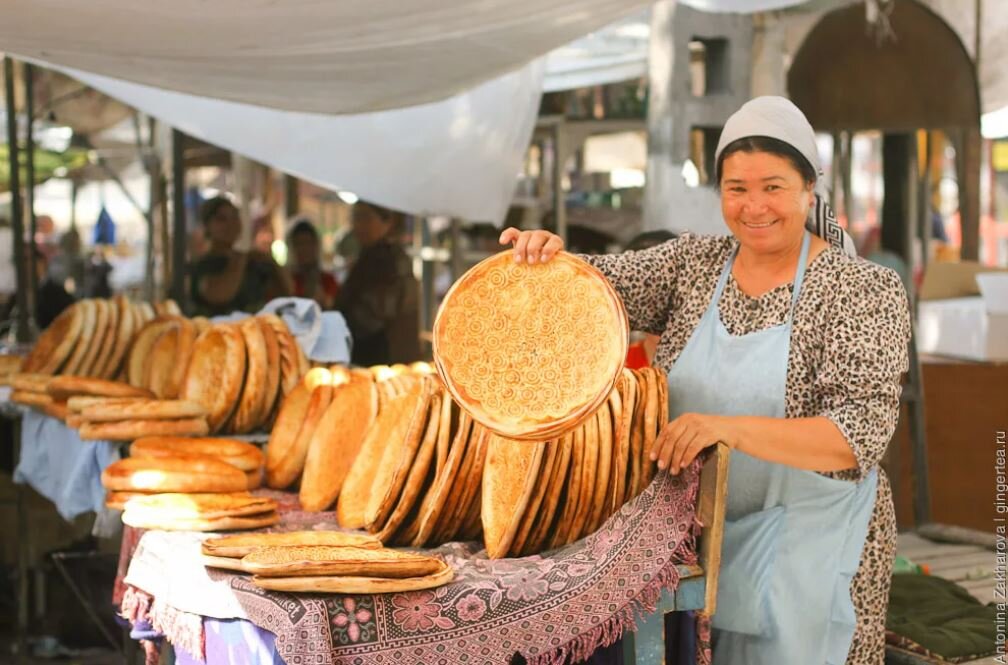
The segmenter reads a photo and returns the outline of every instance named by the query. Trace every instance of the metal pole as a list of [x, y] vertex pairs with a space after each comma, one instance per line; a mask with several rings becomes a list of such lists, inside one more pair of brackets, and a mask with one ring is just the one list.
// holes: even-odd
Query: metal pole
[[11, 219], [14, 245], [13, 249], [16, 272], [16, 304], [17, 308], [16, 337], [18, 342], [27, 343], [30, 337], [29, 328], [28, 293], [29, 285], [26, 281], [27, 275], [21, 203], [20, 170], [18, 147], [17, 117], [15, 101], [14, 80], [14, 61], [9, 57], [4, 57], [6, 112], [8, 142], [9, 172], [9, 188], [11, 196]]
[[38, 301], [38, 279], [36, 262], [36, 245], [37, 221], [34, 206], [35, 167], [35, 145], [33, 132], [34, 110], [33, 80], [34, 68], [30, 63], [23, 63], [23, 70], [27, 123], [25, 148], [26, 152], [25, 168], [26, 178], [25, 194], [26, 198], [26, 208], [29, 224], [29, 243], [30, 251], [28, 256], [29, 268], [30, 302], [30, 310], [35, 313]]
[[186, 249], [187, 239], [185, 201], [185, 178], [184, 147], [185, 135], [177, 129], [172, 129], [172, 200], [173, 204], [172, 215], [171, 287], [170, 292], [171, 296], [185, 312], [188, 300], [186, 297], [185, 286]]

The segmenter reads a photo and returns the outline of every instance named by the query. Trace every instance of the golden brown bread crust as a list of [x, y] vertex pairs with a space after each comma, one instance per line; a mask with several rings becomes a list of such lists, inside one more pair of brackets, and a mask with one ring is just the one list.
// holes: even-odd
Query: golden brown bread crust
[[208, 410], [202, 405], [195, 402], [179, 400], [152, 400], [139, 400], [115, 404], [93, 404], [85, 407], [79, 411], [83, 420], [93, 422], [111, 422], [129, 420], [174, 420], [186, 418], [205, 418]]
[[510, 252], [502, 252], [478, 264], [457, 281], [446, 294], [434, 323], [433, 342], [435, 365], [453, 398], [482, 425], [509, 438], [540, 440], [556, 437], [593, 412], [608, 398], [625, 361], [628, 339], [626, 311], [612, 287], [594, 267], [563, 251], [548, 263], [538, 265], [514, 264]]
[[266, 398], [269, 371], [266, 344], [262, 330], [255, 318], [248, 318], [237, 324], [245, 345], [247, 357], [246, 373], [240, 397], [231, 421], [230, 430], [236, 433], [247, 433], [256, 428], [263, 419], [264, 405]]
[[54, 378], [53, 376], [37, 373], [15, 373], [10, 376], [9, 385], [16, 391], [40, 393], [48, 393], [47, 388], [49, 384]]
[[299, 531], [295, 532], [241, 534], [208, 539], [202, 543], [202, 552], [207, 555], [225, 557], [244, 557], [256, 549], [263, 547], [313, 546], [352, 547], [367, 549], [378, 549], [383, 545], [375, 538], [366, 534], [332, 531]]
[[241, 440], [222, 438], [203, 438], [160, 436], [150, 436], [135, 440], [130, 447], [130, 456], [135, 457], [175, 457], [179, 455], [204, 455], [216, 458], [240, 469], [245, 472], [258, 472], [263, 462], [263, 453], [254, 445]]
[[25, 391], [14, 389], [10, 398], [12, 402], [41, 409], [52, 404], [54, 400], [51, 396], [45, 393], [41, 393]]
[[128, 404], [150, 400], [150, 397], [106, 397], [86, 395], [78, 395], [67, 398], [67, 406], [71, 412], [78, 413], [88, 406], [99, 405]]
[[239, 492], [204, 493], [183, 493], [167, 492], [135, 497], [127, 503], [126, 509], [135, 515], [145, 514], [155, 517], [167, 519], [208, 519], [254, 515], [275, 511], [277, 507], [276, 500], [264, 497], [256, 497], [245, 491]]
[[128, 458], [114, 462], [102, 472], [102, 483], [107, 489], [115, 491], [167, 492], [209, 493], [246, 491], [247, 479], [243, 472], [230, 464], [214, 458], [190, 455], [171, 458]]
[[105, 506], [110, 509], [122, 511], [129, 500], [136, 497], [147, 496], [150, 494], [145, 492], [121, 491], [107, 491], [105, 499]]
[[293, 482], [287, 466], [287, 457], [292, 449], [311, 400], [312, 389], [302, 381], [284, 400], [274, 424], [266, 450], [266, 462], [267, 486], [276, 489], [283, 489]]
[[[79, 430], [81, 439], [90, 440], [131, 441], [146, 436], [204, 436], [210, 432], [205, 419], [201, 417], [170, 420], [127, 420], [112, 422], [95, 422], [83, 421], [80, 425]], [[241, 489], [245, 488], [244, 480]]]
[[101, 365], [97, 374], [98, 378], [112, 379], [121, 365], [135, 330], [135, 321], [130, 303], [124, 295], [117, 295], [112, 302], [115, 309], [116, 327], [108, 353]]
[[131, 385], [126, 383], [101, 379], [72, 376], [60, 376], [52, 378], [46, 386], [46, 391], [55, 398], [67, 400], [75, 396], [87, 396], [125, 398], [145, 398], [152, 399], [156, 396], [149, 390]]
[[418, 553], [389, 549], [323, 546], [259, 547], [243, 558], [243, 564], [247, 570], [261, 576], [280, 577], [292, 576], [349, 575], [394, 578], [416, 577], [436, 573], [445, 565], [441, 560]]
[[299, 382], [303, 374], [300, 362], [300, 351], [296, 341], [284, 322], [277, 316], [273, 314], [267, 314], [260, 317], [266, 324], [271, 326], [277, 338], [280, 360], [280, 392], [284, 395], [289, 394]]
[[454, 577], [454, 570], [445, 564], [442, 569], [433, 574], [420, 577], [396, 579], [353, 576], [297, 577], [273, 577], [253, 576], [252, 582], [261, 588], [276, 591], [310, 593], [369, 594], [409, 592], [435, 588], [450, 583]]
[[233, 530], [248, 530], [269, 527], [280, 522], [279, 514], [274, 511], [242, 516], [231, 516], [212, 518], [202, 518], [184, 519], [180, 518], [166, 519], [153, 515], [132, 513], [127, 507], [122, 516], [123, 523], [138, 528], [177, 531], [213, 532]]
[[234, 410], [241, 392], [246, 366], [246, 355], [244, 341], [236, 326], [228, 324], [218, 324], [204, 332], [197, 340], [186, 374], [181, 394], [182, 398], [203, 404], [208, 410], [207, 423], [211, 432], [218, 432]]
[[271, 326], [261, 316], [254, 319], [262, 331], [267, 357], [267, 378], [265, 384], [266, 389], [263, 400], [260, 424], [265, 429], [269, 429], [275, 416], [280, 399], [281, 375], [280, 349], [277, 335]]
[[111, 303], [103, 299], [96, 299], [93, 301], [95, 310], [95, 319], [93, 336], [82, 359], [78, 374], [82, 376], [93, 376], [96, 362], [109, 330], [109, 310]]
[[66, 362], [60, 370], [61, 374], [83, 376], [83, 361], [89, 350], [94, 338], [97, 310], [94, 299], [87, 299], [78, 302], [77, 306], [81, 308], [83, 319], [80, 335], [72, 352]]
[[332, 401], [320, 419], [309, 441], [307, 454], [302, 474], [299, 497], [302, 508], [307, 511], [325, 511], [336, 501], [346, 477], [363, 444], [365, 436], [377, 416], [377, 391], [372, 381], [353, 378], [347, 383], [335, 388]]
[[106, 378], [105, 370], [117, 341], [119, 322], [119, 306], [115, 299], [105, 300], [106, 318], [106, 326], [104, 334], [100, 338], [100, 344], [91, 367], [89, 375], [98, 378]]
[[[149, 357], [155, 344], [166, 331], [179, 328], [181, 317], [167, 316], [149, 320], [140, 326], [132, 341], [125, 362], [128, 383], [135, 386], [144, 386]], [[142, 311], [142, 307], [138, 306], [138, 311]], [[141, 320], [144, 315], [140, 314]]]
[[78, 304], [74, 304], [63, 311], [41, 334], [23, 364], [22, 371], [27, 373], [56, 374], [64, 365], [75, 349], [83, 327], [84, 319], [84, 309]]
[[[280, 488], [289, 486], [296, 481], [303, 471], [309, 444], [319, 422], [332, 401], [333, 393], [333, 386], [325, 383], [315, 387], [308, 397], [306, 407], [299, 422], [294, 422], [291, 415], [297, 406], [293, 405], [282, 425], [283, 430], [275, 439], [271, 436], [271, 448], [276, 443], [276, 450], [267, 452], [267, 481], [270, 486]], [[274, 434], [281, 425], [279, 417], [278, 422], [274, 427]], [[289, 436], [296, 430], [294, 437]]]

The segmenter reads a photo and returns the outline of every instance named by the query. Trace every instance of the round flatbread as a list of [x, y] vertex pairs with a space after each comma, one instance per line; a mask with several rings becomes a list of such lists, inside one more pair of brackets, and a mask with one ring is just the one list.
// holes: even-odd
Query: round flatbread
[[119, 398], [144, 398], [151, 399], [155, 397], [151, 391], [125, 383], [101, 379], [71, 376], [58, 376], [51, 379], [46, 386], [46, 391], [58, 400], [67, 400], [76, 396], [85, 396]]
[[538, 441], [560, 435], [606, 400], [626, 359], [629, 332], [626, 313], [617, 294], [598, 269], [563, 251], [548, 263], [539, 265], [515, 264], [511, 252], [502, 252], [478, 264], [459, 279], [445, 295], [433, 326], [433, 350], [437, 371], [455, 400], [481, 424], [505, 437]]
[[136, 528], [176, 531], [215, 532], [234, 530], [248, 530], [268, 527], [279, 523], [280, 519], [279, 514], [274, 511], [252, 515], [186, 519], [179, 518], [167, 519], [146, 514], [138, 514], [131, 511], [127, 508], [123, 513], [122, 518], [123, 523]]
[[102, 484], [106, 489], [116, 491], [166, 492], [205, 493], [244, 492], [247, 482], [245, 474], [234, 466], [214, 458], [189, 455], [170, 458], [126, 458], [113, 463], [102, 472]]
[[10, 386], [16, 391], [31, 392], [47, 394], [48, 385], [57, 378], [50, 375], [37, 373], [22, 373], [16, 373], [11, 375], [9, 381]]
[[84, 324], [84, 308], [78, 302], [62, 311], [39, 337], [23, 364], [22, 371], [27, 373], [56, 374], [63, 366], [75, 349]]
[[[170, 420], [126, 420], [114, 422], [95, 422], [85, 421], [79, 416], [75, 416], [82, 420], [79, 428], [80, 438], [86, 440], [131, 441], [146, 436], [204, 436], [210, 432], [205, 418], [186, 418]], [[244, 483], [241, 489], [245, 489]]]
[[288, 592], [309, 593], [369, 594], [392, 593], [401, 593], [435, 588], [450, 583], [454, 577], [454, 570], [446, 564], [439, 572], [421, 577], [393, 579], [355, 576], [327, 577], [269, 577], [253, 576], [252, 582], [263, 589]]
[[106, 338], [109, 332], [109, 312], [112, 302], [102, 299], [94, 299], [95, 319], [93, 338], [81, 362], [79, 374], [83, 376], [94, 376], [96, 363], [102, 347], [106, 342]]
[[263, 421], [268, 387], [269, 372], [266, 342], [260, 325], [254, 317], [241, 321], [238, 325], [246, 347], [247, 365], [243, 388], [231, 422], [230, 430], [238, 434], [250, 432]]
[[174, 457], [180, 455], [206, 455], [223, 461], [247, 473], [260, 471], [263, 463], [263, 454], [255, 445], [235, 439], [220, 438], [152, 437], [139, 438], [130, 445], [130, 453], [132, 457], [146, 457], [153, 458]]
[[15, 403], [38, 408], [42, 408], [54, 404], [53, 398], [45, 393], [24, 391], [15, 389], [11, 393], [10, 400]]
[[117, 340], [119, 325], [119, 306], [115, 299], [105, 301], [106, 316], [107, 320], [105, 331], [100, 340], [100, 346], [92, 365], [90, 375], [99, 378], [106, 378], [105, 369], [108, 364]]
[[301, 479], [299, 498], [302, 508], [308, 511], [320, 511], [329, 509], [338, 497], [344, 481], [362, 446], [367, 432], [377, 418], [378, 410], [377, 391], [373, 382], [354, 378], [347, 383], [335, 388], [332, 401], [318, 423], [310, 439]]
[[181, 393], [182, 399], [198, 402], [208, 409], [207, 423], [211, 432], [218, 432], [234, 410], [241, 392], [246, 368], [246, 352], [243, 338], [235, 325], [219, 324], [205, 331], [197, 340], [185, 377]]
[[255, 320], [262, 334], [266, 351], [267, 365], [267, 373], [260, 420], [260, 425], [268, 429], [280, 398], [280, 374], [281, 370], [279, 341], [276, 333], [268, 323], [260, 317], [256, 317]]
[[254, 496], [247, 492], [219, 493], [179, 493], [167, 492], [132, 498], [126, 505], [126, 510], [136, 515], [143, 513], [167, 519], [209, 519], [227, 517], [255, 515], [275, 511], [277, 507], [276, 501], [269, 498]]
[[415, 552], [391, 549], [319, 546], [293, 546], [289, 547], [267, 547], [257, 548], [243, 558], [243, 564], [248, 571], [263, 576], [275, 577], [328, 575], [335, 576], [355, 575], [388, 578], [401, 578], [416, 577], [435, 573], [443, 569], [444, 562], [439, 559]]
[[207, 414], [206, 407], [196, 402], [176, 400], [137, 400], [120, 403], [99, 403], [84, 407], [79, 412], [82, 420], [90, 422], [109, 422], [133, 420], [146, 421], [174, 420], [188, 418], [205, 418]]
[[177, 329], [181, 320], [177, 317], [161, 317], [144, 323], [133, 339], [127, 358], [126, 365], [127, 379], [130, 384], [136, 386], [145, 386], [146, 373], [148, 368], [148, 360], [155, 344], [164, 333], [169, 330]]
[[354, 547], [366, 549], [377, 549], [382, 547], [381, 542], [372, 536], [365, 534], [334, 531], [297, 531], [295, 532], [243, 534], [208, 539], [202, 543], [202, 552], [207, 555], [223, 557], [243, 557], [262, 547], [322, 546], [341, 547]]
[[78, 302], [77, 306], [81, 307], [82, 319], [81, 331], [72, 353], [60, 371], [61, 374], [72, 375], [83, 375], [83, 367], [84, 359], [92, 345], [94, 338], [97, 307], [94, 300], [89, 299]]
[[131, 305], [125, 296], [119, 295], [114, 300], [117, 324], [112, 346], [107, 357], [100, 370], [99, 378], [112, 379], [116, 374], [122, 363], [136, 329], [134, 316]]

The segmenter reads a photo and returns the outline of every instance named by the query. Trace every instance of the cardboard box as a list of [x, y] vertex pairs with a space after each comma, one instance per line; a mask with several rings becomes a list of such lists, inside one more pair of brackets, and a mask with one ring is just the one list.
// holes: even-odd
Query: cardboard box
[[918, 306], [917, 344], [919, 352], [981, 361], [1008, 362], [1008, 272], [977, 273], [974, 278], [981, 296], [963, 297], [921, 301]]

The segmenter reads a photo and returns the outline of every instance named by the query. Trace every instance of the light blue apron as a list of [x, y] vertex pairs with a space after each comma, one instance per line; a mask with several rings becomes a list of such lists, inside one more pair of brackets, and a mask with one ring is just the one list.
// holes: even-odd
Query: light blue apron
[[[877, 475], [874, 469], [862, 482], [842, 481], [732, 451], [729, 466], [727, 513], [714, 627], [714, 665], [842, 665], [846, 660], [855, 628], [855, 614], [850, 595], [850, 582], [858, 568], [876, 496]], [[721, 321], [718, 305], [736, 255], [727, 260], [710, 304], [668, 376], [671, 419], [687, 412], [726, 415], [785, 417], [785, 393], [793, 313], [804, 278], [811, 235], [805, 234], [795, 280], [790, 312], [784, 324], [746, 335], [732, 336]]]

